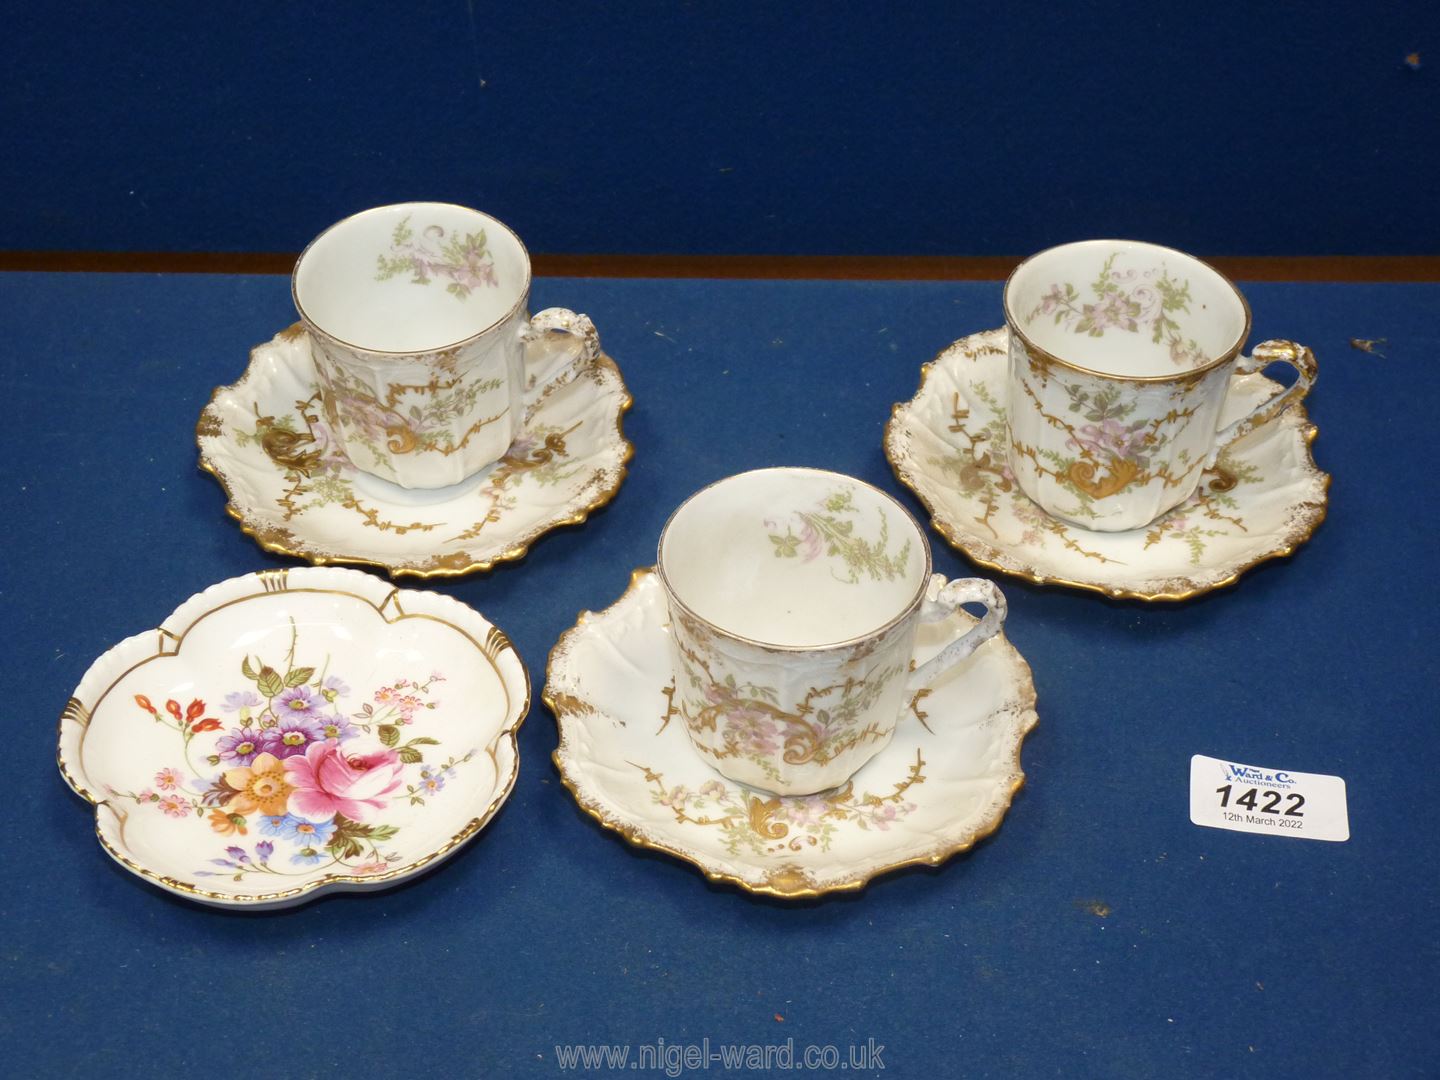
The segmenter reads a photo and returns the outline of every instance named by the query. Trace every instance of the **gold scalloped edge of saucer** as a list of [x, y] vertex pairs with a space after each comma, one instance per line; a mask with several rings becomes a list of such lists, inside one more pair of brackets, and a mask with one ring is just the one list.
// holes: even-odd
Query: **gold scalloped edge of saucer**
[[[316, 552], [288, 530], [279, 527], [253, 524], [236, 502], [229, 479], [207, 456], [203, 440], [221, 435], [222, 422], [211, 408], [222, 394], [242, 391], [253, 369], [257, 351], [271, 344], [267, 342], [252, 347], [245, 373], [234, 383], [215, 387], [197, 422], [195, 438], [199, 457], [199, 469], [215, 478], [226, 495], [225, 512], [265, 551], [306, 561], [315, 566], [374, 566], [385, 570], [392, 578], [413, 577], [421, 580], [458, 577], [488, 571], [502, 563], [517, 561], [525, 557], [536, 542], [555, 529], [581, 525], [595, 512], [613, 501], [628, 474], [628, 465], [634, 454], [634, 445], [624, 436], [623, 419], [635, 402], [617, 363], [603, 351], [595, 363], [613, 373], [621, 389], [620, 404], [614, 419], [614, 433], [622, 449], [612, 481], [602, 486], [587, 503], [565, 517], [552, 519], [535, 527], [514, 544], [489, 557], [476, 560], [462, 552], [436, 557], [427, 563], [398, 565], [375, 559]], [[276, 338], [289, 341], [305, 332], [299, 322], [277, 333]]]
[[[128, 815], [82, 785], [66, 758], [64, 728], [68, 721], [83, 728], [75, 752], [83, 750], [83, 737], [91, 718], [90, 709], [74, 696], [68, 699], [58, 721], [56, 761], [63, 779], [72, 790], [94, 808], [95, 835], [103, 850], [125, 869], [169, 892], [238, 909], [269, 906], [354, 885], [366, 887], [412, 878], [458, 849], [492, 820], [513, 791], [519, 775], [518, 731], [530, 713], [533, 691], [527, 666], [507, 634], [490, 622], [495, 633], [489, 639], [494, 655], [481, 651], [491, 662], [507, 649], [514, 653], [523, 678], [524, 694], [515, 722], [501, 730], [485, 752], [501, 776], [496, 751], [502, 739], [510, 743], [511, 769], [484, 812], [470, 820], [450, 838], [404, 866], [373, 875], [329, 874], [292, 889], [241, 895], [217, 892], [152, 870], [124, 854], [104, 835], [100, 816], [103, 808], [114, 815], [122, 833]], [[284, 579], [289, 569], [254, 571], [262, 592], [225, 601], [220, 607], [289, 589]], [[370, 604], [387, 623], [395, 621], [383, 610], [401, 590], [396, 586], [381, 604], [342, 590], [304, 589], [309, 592], [330, 592], [354, 597]], [[177, 650], [189, 627], [174, 635], [162, 622], [154, 631], [162, 642], [167, 637], [175, 641]], [[197, 593], [176, 607], [175, 612], [236, 579], [227, 579]], [[95, 698], [99, 702], [138, 665], [134, 665], [114, 678]], [[191, 626], [216, 609], [206, 609], [191, 619]], [[431, 592], [447, 601], [469, 607], [451, 597]], [[447, 624], [468, 638], [466, 631], [443, 620]], [[90, 666], [100, 662], [110, 650], [106, 650]], [[397, 607], [397, 618], [407, 617]], [[490, 621], [471, 608], [485, 623]]]
[[[542, 699], [556, 721], [559, 741], [551, 756], [563, 785], [583, 811], [605, 829], [617, 833], [637, 848], [663, 853], [700, 870], [708, 881], [735, 886], [748, 893], [785, 900], [815, 900], [831, 894], [857, 892], [876, 878], [907, 867], [921, 865], [937, 867], [957, 855], [965, 853], [998, 830], [1026, 779], [1021, 763], [1022, 743], [1038, 724], [1037, 699], [1031, 668], [1020, 652], [1009, 645], [1023, 673], [1010, 766], [1013, 781], [992, 814], [957, 839], [930, 851], [873, 868], [853, 878], [820, 886], [794, 864], [779, 865], [760, 883], [727, 872], [713, 870], [696, 856], [646, 836], [634, 826], [614, 816], [602, 804], [581, 792], [578, 779], [567, 772], [561, 751], [569, 748], [563, 718], [604, 713], [592, 704], [569, 693], [552, 692], [550, 685], [551, 673], [590, 618], [603, 615], [626, 602], [642, 581], [656, 572], [652, 566], [635, 569], [623, 595], [600, 612], [581, 610], [575, 624], [562, 634], [548, 656]], [[1010, 644], [1001, 632], [997, 637]]]
[[942, 519], [910, 470], [903, 463], [895, 444], [901, 414], [918, 405], [927, 388], [928, 379], [945, 354], [957, 346], [995, 331], [989, 330], [967, 335], [946, 346], [930, 361], [921, 366], [920, 385], [910, 399], [894, 404], [883, 434], [883, 451], [897, 480], [918, 498], [930, 517], [931, 525], [947, 542], [977, 566], [1039, 585], [1058, 585], [1120, 599], [1147, 601], [1181, 601], [1234, 585], [1247, 571], [1265, 562], [1290, 556], [1312, 537], [1327, 516], [1332, 476], [1319, 468], [1313, 454], [1313, 444], [1320, 430], [1310, 419], [1302, 401], [1292, 405], [1288, 411], [1299, 417], [1304, 452], [1301, 464], [1303, 472], [1321, 483], [1321, 499], [1294, 503], [1291, 522], [1277, 545], [1235, 568], [1227, 577], [1205, 584], [1182, 576], [1170, 580], [1164, 590], [1148, 592], [1048, 575], [1031, 566], [1017, 567], [1006, 563], [1000, 550], [977, 539], [960, 534], [949, 521]]

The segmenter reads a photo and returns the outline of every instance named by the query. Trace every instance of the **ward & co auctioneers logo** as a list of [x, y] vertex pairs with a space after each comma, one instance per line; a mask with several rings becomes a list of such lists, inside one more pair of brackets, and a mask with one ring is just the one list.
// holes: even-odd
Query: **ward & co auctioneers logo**
[[1231, 782], [1241, 782], [1266, 785], [1278, 788], [1288, 788], [1294, 786], [1294, 782], [1289, 774], [1283, 771], [1269, 772], [1254, 767], [1226, 762], [1225, 767], [1224, 779]]

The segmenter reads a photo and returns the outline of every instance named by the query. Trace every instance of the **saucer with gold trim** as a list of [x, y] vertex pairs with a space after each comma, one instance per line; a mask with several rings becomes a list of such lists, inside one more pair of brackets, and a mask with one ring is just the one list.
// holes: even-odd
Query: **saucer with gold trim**
[[[1326, 514], [1330, 477], [1316, 466], [1310, 446], [1318, 432], [1300, 403], [1228, 446], [1196, 494], [1143, 529], [1111, 533], [1087, 530], [1052, 517], [1022, 493], [1011, 476], [1006, 458], [1007, 329], [1001, 328], [960, 338], [922, 368], [920, 388], [911, 400], [895, 406], [885, 431], [884, 450], [898, 479], [922, 500], [940, 534], [978, 565], [1043, 584], [1052, 583], [1139, 600], [1181, 600], [1233, 583], [1248, 569], [1266, 560], [1290, 555], [1314, 533]], [[1260, 373], [1234, 376], [1219, 422], [1223, 427], [1278, 391], [1277, 385]]]
[[[528, 402], [524, 430], [502, 458], [461, 483], [439, 490], [407, 490], [356, 469], [329, 430], [305, 330], [297, 323], [252, 351], [249, 366], [239, 382], [216, 389], [196, 424], [201, 468], [215, 476], [227, 493], [227, 511], [264, 549], [320, 564], [348, 563], [381, 566], [393, 576], [459, 576], [523, 557], [536, 540], [558, 526], [579, 524], [616, 495], [633, 449], [622, 433], [622, 416], [632, 402], [615, 361], [604, 355]], [[537, 349], [530, 361], [543, 364], [545, 355]]]
[[[840, 787], [812, 796], [777, 796], [749, 788], [717, 774], [695, 750], [675, 705], [665, 591], [652, 569], [641, 569], [619, 601], [599, 613], [583, 612], [550, 653], [544, 699], [557, 720], [560, 741], [553, 757], [564, 783], [584, 812], [639, 847], [660, 850], [697, 866], [712, 881], [725, 881], [753, 893], [794, 900], [861, 888], [875, 876], [912, 864], [937, 865], [996, 831], [1024, 780], [1020, 761], [1021, 743], [1037, 721], [1030, 666], [1001, 633], [915, 698], [890, 744]], [[921, 626], [916, 660], [922, 663], [976, 621], [962, 610], [948, 619]]]
[[492, 819], [513, 788], [518, 771], [516, 732], [528, 711], [530, 690], [526, 668], [506, 635], [473, 609], [439, 593], [402, 590], [372, 575], [334, 567], [263, 571], [218, 583], [186, 601], [157, 627], [122, 640], [92, 663], [61, 714], [57, 762], [68, 786], [92, 805], [99, 844], [121, 866], [169, 893], [225, 908], [270, 909], [297, 905], [329, 891], [382, 889], [413, 877], [453, 854]]

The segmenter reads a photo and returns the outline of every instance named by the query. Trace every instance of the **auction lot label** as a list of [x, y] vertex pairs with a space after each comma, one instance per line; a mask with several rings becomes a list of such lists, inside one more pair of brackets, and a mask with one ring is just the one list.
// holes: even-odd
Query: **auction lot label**
[[1348, 813], [1345, 782], [1341, 777], [1247, 765], [1196, 754], [1191, 759], [1190, 786], [1190, 821], [1199, 826], [1314, 840], [1345, 841], [1349, 839]]

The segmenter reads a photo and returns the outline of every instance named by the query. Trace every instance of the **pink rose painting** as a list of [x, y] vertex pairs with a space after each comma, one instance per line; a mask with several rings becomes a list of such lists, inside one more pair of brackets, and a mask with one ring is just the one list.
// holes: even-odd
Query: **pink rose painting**
[[262, 657], [244, 656], [239, 666], [246, 688], [224, 696], [224, 711], [237, 714], [228, 726], [207, 716], [204, 701], [196, 698], [186, 709], [173, 699], [158, 709], [147, 694], [133, 695], [145, 723], [163, 725], [173, 731], [184, 767], [165, 767], [153, 775], [154, 788], [110, 793], [172, 819], [176, 828], [194, 828], [235, 840], [259, 832], [257, 840], [226, 845], [197, 875], [242, 881], [248, 877], [291, 878], [331, 873], [347, 876], [374, 876], [400, 864], [402, 857], [391, 845], [402, 827], [393, 822], [397, 805], [420, 806], [443, 796], [444, 780], [477, 753], [442, 754], [440, 740], [425, 733], [407, 737], [416, 721], [431, 718], [439, 705], [431, 689], [446, 680], [438, 671], [426, 679], [392, 678], [351, 710], [343, 699], [353, 694], [349, 684], [331, 671], [328, 655], [296, 660], [302, 644], [295, 628], [284, 662], [273, 666]]
[[390, 749], [369, 754], [346, 755], [339, 742], [313, 743], [303, 755], [285, 759], [287, 782], [294, 788], [289, 798], [289, 810], [297, 817], [314, 822], [325, 821], [338, 814], [357, 822], [370, 822], [385, 806], [389, 797], [401, 786], [403, 766], [397, 753]]

